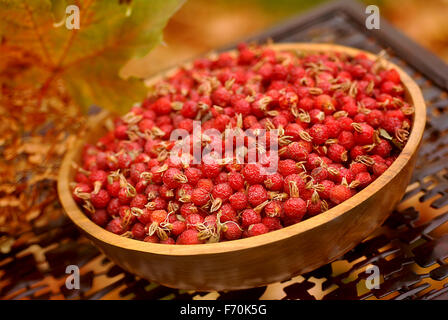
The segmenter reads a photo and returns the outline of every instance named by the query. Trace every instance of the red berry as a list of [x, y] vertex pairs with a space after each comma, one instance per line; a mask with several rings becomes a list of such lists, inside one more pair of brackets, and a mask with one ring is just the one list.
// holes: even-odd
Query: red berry
[[243, 169], [243, 173], [244, 177], [248, 183], [253, 185], [263, 183], [265, 177], [264, 170], [259, 164], [255, 163], [256, 164], [247, 164]]
[[282, 203], [279, 201], [272, 201], [266, 205], [264, 209], [265, 215], [268, 217], [281, 217], [283, 214], [283, 210]]
[[114, 133], [115, 137], [118, 139], [124, 140], [128, 138], [128, 136], [127, 132], [128, 128], [127, 125], [120, 125], [115, 128]]
[[319, 183], [323, 186], [323, 190], [318, 191], [318, 193], [321, 199], [328, 200], [330, 197], [330, 193], [333, 188], [335, 185], [335, 183], [333, 181], [329, 180], [323, 180], [323, 181]]
[[347, 113], [349, 117], [353, 117], [357, 115], [358, 113], [358, 108], [355, 102], [348, 102], [342, 106], [342, 110], [346, 112], [348, 112]]
[[284, 177], [289, 175], [292, 174], [298, 173], [299, 171], [298, 166], [297, 168], [296, 163], [295, 161], [290, 159], [285, 159], [287, 160], [280, 160], [278, 164], [278, 172]]
[[88, 194], [92, 192], [92, 189], [90, 185], [88, 184], [82, 183], [78, 183], [73, 190], [72, 195], [76, 202], [81, 203], [84, 201], [80, 196], [82, 197], [82, 194]]
[[193, 191], [194, 188], [189, 184], [183, 184], [181, 187], [176, 190], [176, 200], [182, 202], [186, 202], [191, 200], [191, 195]]
[[383, 139], [380, 139], [380, 142], [374, 147], [373, 152], [374, 153], [384, 158], [388, 157], [392, 151], [392, 147], [389, 142]]
[[228, 183], [233, 190], [238, 191], [244, 188], [244, 179], [242, 175], [240, 173], [236, 172], [232, 172], [228, 173]]
[[327, 169], [323, 167], [316, 167], [318, 168], [314, 168], [311, 173], [311, 176], [315, 181], [320, 182], [327, 179], [329, 174]]
[[187, 224], [187, 228], [190, 229], [196, 229], [198, 225], [204, 222], [204, 218], [199, 214], [198, 213], [194, 213], [192, 214], [191, 214], [185, 218], [185, 223]]
[[360, 183], [360, 187], [363, 188], [370, 184], [372, 181], [372, 179], [369, 173], [367, 172], [361, 172], [357, 174], [355, 178], [355, 181], [357, 181]]
[[131, 230], [132, 234], [135, 239], [142, 240], [145, 238], [145, 225], [141, 223], [138, 222], [134, 224]]
[[232, 221], [236, 221], [237, 219], [237, 214], [231, 204], [227, 203], [223, 205], [222, 206], [219, 212], [221, 213], [221, 222]]
[[298, 141], [300, 138], [300, 133], [303, 129], [302, 126], [296, 123], [290, 123], [286, 126], [285, 130], [285, 134], [286, 136], [290, 136], [292, 137], [291, 139], [295, 141]]
[[191, 200], [194, 204], [198, 206], [202, 206], [206, 204], [210, 199], [209, 194], [210, 196], [209, 191], [203, 188], [198, 188], [194, 189], [191, 195]]
[[385, 172], [388, 168], [388, 166], [384, 163], [375, 163], [372, 167], [373, 174], [377, 177]]
[[373, 128], [377, 128], [381, 126], [384, 120], [384, 116], [382, 111], [378, 110], [373, 110], [368, 114], [367, 115], [366, 120], [368, 124], [372, 126]]
[[294, 143], [289, 144], [287, 148], [288, 155], [294, 160], [297, 161], [306, 161], [308, 157], [308, 151], [301, 145], [297, 142], [292, 142]]
[[300, 193], [302, 191], [305, 189], [305, 182], [303, 176], [302, 176], [298, 174], [291, 174], [286, 177], [284, 181], [284, 191], [289, 194], [290, 193], [291, 183], [294, 183]]
[[336, 185], [331, 189], [330, 194], [330, 199], [333, 203], [338, 204], [339, 204], [346, 200], [350, 198], [352, 194], [349, 188], [343, 185]]
[[160, 243], [163, 244], [175, 244], [176, 242], [173, 238], [169, 237], [164, 240], [161, 240]]
[[100, 210], [96, 210], [91, 216], [92, 221], [94, 222], [98, 225], [104, 227], [107, 223], [109, 219], [107, 212], [103, 209], [98, 209]]
[[328, 140], [329, 136], [328, 129], [325, 125], [321, 124], [315, 124], [310, 128], [309, 133], [312, 137], [313, 143], [318, 144], [323, 144]]
[[97, 192], [98, 193], [92, 192], [91, 194], [91, 198], [90, 198], [92, 205], [96, 208], [106, 208], [110, 200], [110, 197], [107, 191], [103, 189], [102, 189]]
[[245, 228], [246, 228], [253, 224], [262, 222], [261, 221], [261, 215], [252, 209], [245, 209], [241, 214], [241, 219], [242, 227]]
[[142, 208], [141, 209], [148, 203], [148, 201], [147, 196], [146, 196], [142, 194], [138, 194], [131, 200], [130, 207]]
[[89, 177], [90, 182], [93, 184], [98, 181], [99, 183], [100, 181], [101, 185], [105, 185], [105, 184], [107, 180], [107, 174], [105, 171], [101, 170], [96, 170], [92, 172], [91, 173]]
[[187, 226], [186, 222], [177, 220], [170, 225], [172, 225], [171, 234], [176, 237], [186, 230]]
[[214, 183], [216, 184], [227, 183], [228, 181], [228, 173], [224, 172], [222, 172], [214, 179]]
[[119, 217], [113, 219], [107, 224], [106, 229], [107, 230], [113, 233], [117, 234], [121, 234], [125, 232], [126, 230], [126, 229], [122, 224], [122, 219]]
[[333, 98], [328, 95], [324, 94], [317, 96], [315, 100], [315, 107], [321, 110], [325, 112], [324, 113], [329, 115], [333, 113], [336, 109], [335, 108], [336, 101]]
[[322, 202], [320, 199], [314, 202], [312, 201], [308, 201], [307, 210], [307, 215], [310, 216], [314, 216], [321, 213], [322, 211]]
[[196, 187], [198, 188], [202, 188], [210, 192], [212, 191], [214, 186], [213, 182], [209, 179], [201, 179], [197, 182]]
[[268, 232], [269, 230], [267, 226], [262, 223], [255, 223], [257, 224], [253, 224], [248, 227], [248, 236], [250, 237], [260, 235]]
[[337, 163], [339, 163], [344, 162], [348, 160], [347, 150], [341, 145], [336, 143], [337, 144], [331, 144], [328, 148], [327, 156], [332, 160]]
[[146, 208], [144, 208], [143, 210], [142, 208], [142, 213], [137, 217], [140, 222], [144, 225], [147, 225], [153, 222], [151, 220], [152, 211]]
[[141, 132], [144, 132], [149, 131], [155, 126], [155, 122], [151, 119], [144, 118], [146, 119], [142, 119], [139, 123], [138, 126]]
[[219, 164], [215, 160], [211, 158], [207, 158], [202, 165], [202, 171], [207, 177], [212, 178], [218, 176], [218, 175], [221, 171], [221, 168]]
[[251, 185], [248, 190], [248, 202], [254, 207], [258, 206], [259, 205], [268, 199], [268, 197], [267, 193], [265, 189], [262, 185]]
[[189, 167], [184, 170], [185, 177], [186, 175], [188, 182], [188, 183], [194, 186], [195, 185], [196, 185], [199, 180], [202, 176], [202, 171], [196, 168]]
[[303, 97], [300, 101], [300, 105], [305, 111], [309, 111], [313, 109], [315, 105], [314, 102], [314, 100], [309, 97]]
[[387, 81], [390, 81], [396, 84], [400, 84], [401, 81], [399, 73], [395, 70], [397, 69], [389, 69], [391, 70], [387, 70], [385, 73], [384, 79]]
[[401, 128], [402, 126], [402, 122], [399, 118], [393, 117], [386, 117], [383, 122], [382, 127], [383, 128], [390, 134], [393, 136], [395, 135], [396, 130]]
[[186, 217], [191, 214], [196, 213], [198, 212], [198, 208], [192, 203], [185, 203], [181, 205], [180, 210], [181, 215], [185, 218]]
[[230, 196], [229, 200], [231, 205], [233, 209], [237, 210], [241, 210], [246, 208], [248, 204], [248, 200], [246, 194], [243, 192], [237, 192]]
[[264, 184], [268, 190], [275, 191], [281, 191], [283, 188], [283, 184], [284, 180], [282, 175], [278, 173], [276, 173], [266, 176], [266, 181], [265, 179]]
[[188, 229], [183, 232], [177, 237], [176, 244], [186, 245], [195, 244], [199, 244], [204, 242], [200, 240], [199, 239], [199, 232], [196, 230], [192, 229]]
[[117, 180], [116, 180], [111, 183], [108, 183], [106, 188], [107, 190], [107, 191], [111, 197], [118, 197], [118, 195], [120, 188], [120, 182]]
[[285, 94], [280, 96], [279, 100], [279, 104], [281, 108], [289, 108], [292, 106], [297, 106], [298, 102], [298, 96], [293, 92], [287, 91], [289, 92], [285, 92]]
[[164, 199], [168, 200], [172, 199], [175, 195], [173, 189], [171, 189], [166, 185], [162, 185], [159, 189], [159, 195]]
[[355, 142], [359, 145], [365, 145], [372, 144], [373, 142], [374, 128], [369, 125], [365, 123], [360, 123], [358, 124], [353, 124], [353, 125], [355, 129], [354, 136]]
[[366, 152], [362, 145], [355, 145], [350, 151], [350, 156], [352, 159], [356, 159], [357, 157], [362, 155], [366, 155]]
[[171, 106], [171, 101], [166, 97], [161, 97], [154, 103], [153, 108], [154, 106], [154, 110], [157, 114], [161, 115], [170, 113], [172, 109]]
[[338, 118], [337, 120], [339, 123], [341, 130], [348, 131], [352, 131], [353, 129], [352, 125], [353, 121], [351, 118], [347, 117], [340, 117], [342, 118]]
[[307, 208], [306, 202], [300, 198], [289, 198], [289, 199], [285, 201], [283, 207], [285, 216], [288, 218], [293, 218], [298, 220], [302, 219], [305, 214], [306, 214]]
[[339, 134], [338, 139], [338, 143], [343, 146], [346, 150], [349, 150], [353, 148], [355, 144], [354, 135], [349, 131], [343, 131]]
[[191, 118], [191, 119], [195, 118], [198, 111], [197, 103], [194, 101], [188, 101], [183, 104], [181, 111], [182, 116], [183, 116], [186, 118]]
[[362, 172], [366, 172], [367, 170], [367, 166], [365, 164], [358, 162], [354, 162], [350, 164], [350, 169], [355, 176]]
[[89, 179], [84, 173], [78, 172], [75, 175], [75, 179], [74, 177], [75, 182], [79, 183], [88, 184], [90, 185], [91, 184]]
[[338, 121], [331, 118], [330, 117], [328, 121], [326, 118], [325, 125], [327, 127], [328, 133], [329, 138], [337, 138], [338, 136], [341, 132], [341, 126], [339, 122]]
[[387, 118], [396, 118], [402, 121], [406, 118], [403, 112], [399, 109], [395, 110], [390, 110], [386, 111], [385, 116]]
[[249, 115], [251, 111], [251, 107], [249, 102], [245, 99], [239, 99], [234, 105], [234, 107], [235, 113], [240, 114], [241, 114], [244, 116], [245, 116]]
[[119, 209], [121, 205], [118, 199], [119, 198], [112, 198], [109, 203], [106, 210], [109, 215], [110, 216], [114, 216], [118, 215], [119, 211]]
[[155, 210], [151, 212], [150, 217], [150, 221], [153, 223], [160, 223], [164, 222], [167, 218], [168, 214], [166, 210]]
[[143, 241], [145, 242], [154, 243], [159, 243], [160, 241], [158, 237], [156, 236], [158, 235], [153, 235], [149, 236], [149, 235], [145, 237]]
[[230, 99], [230, 94], [224, 87], [220, 87], [213, 92], [211, 97], [214, 104], [222, 107], [226, 106]]
[[240, 226], [236, 223], [235, 222], [225, 223], [224, 231], [223, 232], [225, 239], [229, 240], [233, 240], [240, 239], [242, 235], [242, 230]]
[[166, 208], [167, 206], [167, 201], [164, 199], [160, 197], [157, 197], [152, 201], [153, 205], [152, 209], [155, 210], [161, 210]]
[[279, 218], [275, 217], [265, 217], [263, 218], [262, 219], [262, 224], [264, 224], [269, 230], [270, 231], [277, 230], [283, 228], [283, 227]]
[[214, 187], [212, 192], [212, 196], [216, 199], [218, 198], [224, 201], [228, 199], [232, 194], [233, 190], [232, 189], [228, 183], [222, 183], [215, 186]]
[[186, 177], [179, 169], [175, 168], [170, 168], [164, 172], [163, 177], [163, 183], [170, 189], [178, 188], [181, 184], [182, 182], [184, 183], [188, 182]]

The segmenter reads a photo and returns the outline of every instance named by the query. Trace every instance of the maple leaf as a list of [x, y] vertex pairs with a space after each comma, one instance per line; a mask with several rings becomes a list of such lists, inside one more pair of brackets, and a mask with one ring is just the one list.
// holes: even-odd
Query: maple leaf
[[[169, 17], [183, 4], [184, 0], [93, 0], [77, 1], [55, 0], [0, 0], [0, 85], [7, 85], [12, 88], [28, 83], [43, 95], [50, 84], [61, 80], [75, 101], [85, 110], [91, 105], [95, 104], [110, 110], [124, 113], [136, 102], [144, 98], [146, 89], [140, 78], [123, 79], [118, 72], [130, 58], [141, 57], [162, 41], [162, 31]], [[67, 29], [65, 22], [72, 13], [64, 10], [70, 5], [76, 5], [79, 10], [79, 29]], [[29, 67], [23, 69], [23, 63]]]

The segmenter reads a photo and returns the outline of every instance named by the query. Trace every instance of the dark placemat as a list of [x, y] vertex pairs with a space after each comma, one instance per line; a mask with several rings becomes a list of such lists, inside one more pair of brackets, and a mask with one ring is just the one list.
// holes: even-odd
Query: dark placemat
[[[276, 42], [330, 42], [360, 48], [376, 53], [386, 49], [392, 61], [398, 64], [416, 80], [422, 89], [428, 108], [428, 121], [420, 154], [412, 181], [403, 200], [384, 225], [365, 241], [339, 259], [312, 272], [284, 282], [247, 290], [209, 293], [170, 289], [138, 278], [124, 271], [112, 263], [87, 240], [64, 215], [58, 203], [59, 216], [44, 225], [35, 225], [32, 230], [15, 236], [11, 251], [4, 253], [0, 250], [0, 298], [6, 299], [241, 299], [448, 299], [448, 190], [448, 74], [448, 67], [436, 57], [412, 42], [385, 22], [381, 20], [381, 30], [368, 31], [364, 26], [365, 15], [363, 9], [356, 3], [343, 1], [331, 4], [289, 21], [252, 39], [262, 42], [271, 37]], [[80, 269], [80, 290], [70, 290], [65, 287], [67, 265], [77, 265]], [[380, 288], [371, 290], [366, 288], [366, 279], [371, 275], [365, 271], [369, 265], [378, 265], [381, 278]]]

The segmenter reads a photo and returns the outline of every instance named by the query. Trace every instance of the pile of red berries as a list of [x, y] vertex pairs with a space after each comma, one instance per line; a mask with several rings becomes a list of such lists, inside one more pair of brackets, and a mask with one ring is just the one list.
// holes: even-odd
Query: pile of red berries
[[[147, 99], [124, 116], [115, 120], [108, 133], [94, 145], [85, 145], [73, 186], [73, 197], [95, 223], [116, 234], [148, 242], [171, 244], [194, 244], [232, 240], [259, 235], [288, 226], [321, 213], [346, 200], [368, 185], [386, 170], [396, 158], [409, 136], [414, 110], [404, 99], [404, 89], [397, 70], [383, 68], [381, 59], [374, 61], [362, 54], [352, 57], [342, 53], [305, 54], [292, 51], [274, 51], [271, 47], [241, 44], [236, 52], [225, 52], [213, 57], [199, 59], [154, 85]], [[169, 155], [176, 141], [170, 141], [170, 134], [176, 127], [193, 132], [193, 121], [200, 121], [202, 130], [214, 128], [222, 132], [227, 128], [239, 128], [243, 130], [278, 130], [278, 152], [271, 152], [269, 145], [265, 145], [262, 153], [267, 157], [278, 157], [278, 171], [266, 174], [266, 162], [242, 163], [232, 159], [209, 159], [194, 165], [192, 153], [175, 162]], [[245, 139], [245, 156], [261, 147], [249, 138]], [[200, 144], [201, 148], [218, 141], [204, 136]], [[224, 143], [225, 134], [219, 142]]]

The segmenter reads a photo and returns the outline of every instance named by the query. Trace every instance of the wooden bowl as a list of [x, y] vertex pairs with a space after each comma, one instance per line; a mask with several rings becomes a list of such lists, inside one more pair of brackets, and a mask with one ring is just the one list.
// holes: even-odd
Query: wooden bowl
[[[58, 193], [63, 206], [68, 216], [111, 260], [124, 269], [136, 275], [169, 287], [199, 290], [225, 290], [250, 288], [288, 279], [293, 276], [311, 271], [336, 259], [354, 247], [381, 225], [402, 197], [409, 182], [423, 133], [426, 119], [426, 107], [420, 90], [415, 82], [402, 70], [394, 64], [385, 61], [385, 66], [397, 68], [406, 90], [407, 99], [415, 108], [413, 127], [406, 145], [394, 163], [375, 181], [348, 200], [321, 214], [291, 226], [259, 236], [227, 242], [197, 245], [172, 245], [148, 243], [119, 236], [105, 230], [94, 223], [80, 210], [72, 197], [69, 185], [73, 180], [75, 171], [72, 167], [72, 162], [79, 163], [82, 145], [86, 142], [94, 142], [107, 131], [102, 124], [107, 115], [102, 114], [92, 121], [92, 129], [66, 154], [61, 167], [58, 182]], [[353, 55], [363, 51], [336, 45], [320, 44], [291, 43], [271, 45], [276, 50], [299, 50], [304, 52], [337, 51]], [[157, 81], [163, 74], [150, 79], [150, 82]], [[377, 59], [375, 55], [365, 52], [371, 59]]]

